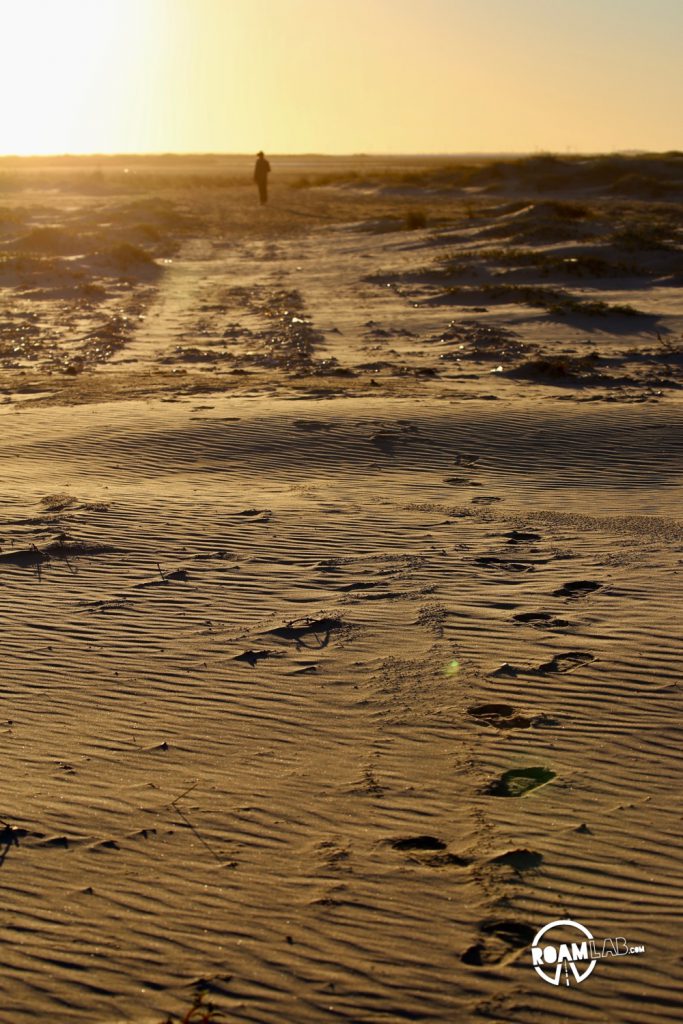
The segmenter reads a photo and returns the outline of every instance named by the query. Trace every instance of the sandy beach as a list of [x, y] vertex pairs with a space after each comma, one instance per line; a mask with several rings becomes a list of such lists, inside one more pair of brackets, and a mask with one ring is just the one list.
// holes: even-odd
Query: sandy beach
[[[681, 648], [683, 448], [683, 157], [657, 156], [468, 160], [274, 157], [270, 203], [260, 209], [249, 177], [251, 158], [0, 160], [0, 585], [2, 592], [0, 1022], [16, 1024], [161, 1024], [182, 1021], [194, 999], [253, 1024], [395, 1024], [400, 1021], [659, 1024], [681, 1020]], [[584, 985], [548, 985], [534, 972], [530, 949], [539, 928], [561, 918], [581, 922], [596, 936], [624, 936], [645, 954], [605, 958]]]

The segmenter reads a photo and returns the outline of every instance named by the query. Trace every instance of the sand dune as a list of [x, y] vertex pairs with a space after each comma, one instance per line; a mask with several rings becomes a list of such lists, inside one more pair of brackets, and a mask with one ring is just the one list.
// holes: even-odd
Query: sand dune
[[[537, 183], [513, 167], [493, 199], [489, 181], [432, 201], [429, 181], [410, 185], [409, 199], [374, 197], [347, 183], [279, 190], [251, 233], [241, 228], [246, 194], [238, 187], [198, 198], [179, 188], [167, 206], [107, 196], [106, 218], [157, 214], [160, 237], [144, 256], [107, 278], [93, 261], [76, 297], [56, 299], [50, 290], [73, 252], [40, 256], [22, 283], [3, 275], [6, 303], [2, 337], [0, 578], [3, 594], [3, 960], [0, 1002], [9, 1021], [73, 1024], [181, 1019], [198, 987], [232, 1020], [262, 1022], [533, 1021], [677, 1021], [681, 880], [680, 780], [681, 336], [680, 296], [666, 283], [681, 249], [679, 226], [625, 286], [622, 271], [585, 261], [583, 277], [556, 260], [575, 259], [570, 219], [528, 199]], [[540, 926], [564, 916], [646, 945], [645, 955], [600, 964], [586, 983], [557, 991], [534, 974], [529, 947]], [[496, 290], [514, 261], [520, 238], [501, 233], [493, 255], [490, 227], [524, 226], [527, 276], [538, 289], [562, 284], [562, 298]], [[385, 230], [417, 201], [436, 204], [423, 229]], [[106, 215], [99, 198], [82, 198], [76, 215], [96, 232]], [[617, 216], [600, 209], [580, 216], [602, 240]], [[22, 238], [48, 217], [23, 196]], [[518, 212], [505, 208], [511, 180], [522, 197]]]

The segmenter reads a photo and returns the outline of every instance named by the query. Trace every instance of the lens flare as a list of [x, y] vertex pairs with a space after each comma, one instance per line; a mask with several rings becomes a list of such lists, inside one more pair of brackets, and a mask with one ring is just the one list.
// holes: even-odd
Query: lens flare
[[452, 659], [445, 667], [445, 675], [450, 676], [457, 674], [460, 669], [460, 662], [456, 659]]

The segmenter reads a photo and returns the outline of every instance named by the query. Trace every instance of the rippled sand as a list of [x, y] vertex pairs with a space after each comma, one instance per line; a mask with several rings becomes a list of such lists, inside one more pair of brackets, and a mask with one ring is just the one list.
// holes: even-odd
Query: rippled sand
[[[246, 185], [154, 178], [127, 195], [113, 171], [88, 192], [81, 181], [29, 179], [30, 191], [7, 197], [2, 218], [0, 376], [2, 393], [0, 583], [3, 592], [2, 853], [3, 892], [1, 1006], [13, 1024], [156, 1024], [187, 1011], [197, 990], [237, 1022], [516, 1021], [676, 1022], [680, 896], [680, 676], [682, 378], [681, 231], [669, 197], [623, 196], [582, 169], [539, 196], [537, 165], [510, 166], [496, 186], [430, 167], [368, 167], [354, 180], [341, 163], [323, 167], [288, 166], [264, 212]], [[570, 990], [548, 986], [533, 972], [529, 946], [540, 926], [564, 917], [647, 946], [645, 954], [601, 963], [586, 982]]]

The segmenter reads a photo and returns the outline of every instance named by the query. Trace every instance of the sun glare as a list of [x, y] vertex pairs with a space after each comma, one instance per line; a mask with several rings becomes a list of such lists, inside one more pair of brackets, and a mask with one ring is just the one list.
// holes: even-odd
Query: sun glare
[[[594, 151], [639, 148], [675, 148], [680, 131], [681, 81], [676, 43], [683, 27], [682, 0], [652, 0], [648, 6], [625, 0], [575, 0], [562, 4], [528, 0], [486, 0], [485, 5], [463, 0], [249, 0], [0, 0], [4, 47], [0, 68], [3, 103], [0, 155], [189, 152], [372, 153], [525, 152], [541, 149]], [[558, 6], [563, 7], [561, 47], [548, 45], [558, 32]], [[620, 16], [623, 5], [630, 7], [629, 18]]]
[[21, 3], [0, 3], [5, 44], [0, 70], [3, 101], [3, 133], [1, 148], [3, 153], [36, 154], [97, 151], [108, 148], [107, 137], [111, 132], [113, 119], [120, 117], [131, 100], [125, 68], [127, 53], [135, 53], [143, 14], [132, 0], [25, 0]]

